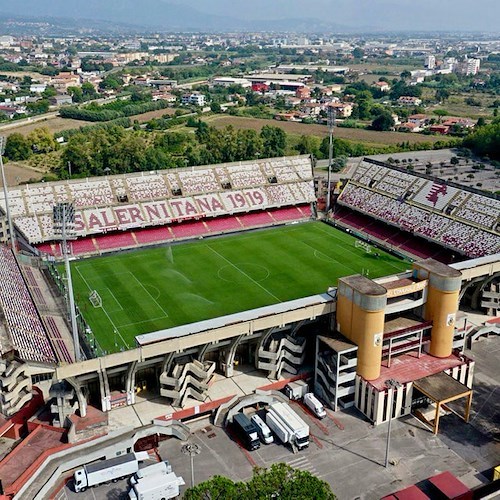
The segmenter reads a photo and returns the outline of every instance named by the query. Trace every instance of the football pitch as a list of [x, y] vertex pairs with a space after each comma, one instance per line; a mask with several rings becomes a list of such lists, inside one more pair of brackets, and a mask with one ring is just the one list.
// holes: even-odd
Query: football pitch
[[[228, 236], [219, 237], [128, 252], [72, 262], [72, 271], [76, 302], [102, 350], [108, 353], [135, 347], [135, 336], [142, 334], [325, 292], [329, 286], [335, 286], [339, 277], [361, 273], [373, 278], [396, 273], [409, 268], [410, 264], [378, 249], [371, 248], [371, 253], [356, 245], [354, 237], [320, 222], [308, 222]], [[95, 307], [88, 298], [93, 291], [98, 293]]]

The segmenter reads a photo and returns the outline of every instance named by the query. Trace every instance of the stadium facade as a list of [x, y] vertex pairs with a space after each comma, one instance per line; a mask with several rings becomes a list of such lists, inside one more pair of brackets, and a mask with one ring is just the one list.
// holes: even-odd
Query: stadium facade
[[[410, 271], [373, 280], [362, 274], [340, 278], [338, 286], [321, 294], [138, 336], [133, 349], [97, 357], [88, 341], [88, 326], [79, 321], [84, 361], [76, 362], [67, 318], [64, 281], [49, 272], [48, 268], [62, 256], [53, 228], [52, 214], [55, 203], [71, 203], [75, 209], [75, 238], [70, 246], [71, 259], [90, 257], [113, 251], [290, 223], [317, 217], [311, 158], [302, 156], [164, 171], [18, 186], [9, 190], [9, 204], [17, 234], [15, 251], [2, 244], [0, 256], [1, 288], [1, 412], [9, 418], [31, 399], [33, 384], [50, 379], [53, 422], [64, 427], [67, 417], [76, 411], [84, 417], [89, 403], [105, 412], [122, 405], [134, 405], [138, 389], [154, 390], [177, 408], [185, 405], [189, 397], [203, 403], [214, 371], [233, 377], [235, 362], [251, 363], [270, 378], [298, 374], [305, 365], [313, 366], [315, 391], [334, 410], [354, 405], [376, 424], [410, 412], [425, 399], [441, 403], [440, 394], [426, 392], [425, 383], [433, 385], [432, 377], [446, 372], [459, 386], [452, 387], [455, 395], [470, 397], [475, 363], [459, 353], [469, 331], [456, 323], [459, 304], [467, 294], [479, 295], [497, 284], [500, 271], [499, 200], [424, 176], [414, 175], [377, 162], [362, 161], [340, 195], [337, 203], [344, 209], [333, 222], [361, 234], [372, 243], [415, 258]], [[465, 261], [448, 265], [411, 249], [387, 244], [390, 240], [348, 225], [356, 211], [388, 224], [396, 235], [403, 229], [453, 251]], [[7, 223], [2, 220], [4, 240], [8, 243]], [[388, 388], [385, 381], [397, 378], [399, 384]], [[0, 197], [0, 206], [5, 214], [5, 200]]]

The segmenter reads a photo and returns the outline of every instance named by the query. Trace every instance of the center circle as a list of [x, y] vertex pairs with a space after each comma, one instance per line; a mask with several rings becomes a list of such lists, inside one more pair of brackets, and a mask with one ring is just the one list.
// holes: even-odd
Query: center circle
[[270, 274], [267, 268], [258, 264], [248, 263], [241, 263], [229, 264], [220, 268], [218, 271], [219, 278], [227, 282], [236, 283], [242, 283], [249, 279], [258, 282], [263, 281], [268, 278]]

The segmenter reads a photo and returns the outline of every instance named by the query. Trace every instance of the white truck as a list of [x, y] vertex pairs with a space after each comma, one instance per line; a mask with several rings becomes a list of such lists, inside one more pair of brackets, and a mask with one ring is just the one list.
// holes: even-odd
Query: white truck
[[131, 475], [135, 473], [139, 470], [139, 462], [146, 460], [150, 457], [147, 452], [138, 452], [125, 454], [111, 459], [85, 465], [81, 468], [76, 470], [74, 474], [74, 484], [76, 492], [83, 492], [89, 487], [95, 486], [112, 481], [115, 482], [120, 479]]
[[132, 485], [131, 489], [128, 494], [130, 500], [162, 500], [171, 499], [177, 497], [180, 492], [179, 487], [185, 484], [185, 482], [182, 477], [178, 476], [173, 472], [170, 472], [165, 474], [149, 475], [143, 478], [139, 479], [136, 483]]
[[293, 382], [288, 383], [285, 387], [285, 393], [288, 398], [292, 400], [299, 400], [303, 398], [305, 394], [309, 392], [309, 388], [307, 383], [303, 380], [298, 380]]
[[130, 479], [130, 484], [137, 484], [141, 480], [147, 477], [152, 476], [160, 476], [165, 475], [172, 472], [172, 468], [168, 461], [162, 461], [142, 468], [137, 471]]
[[307, 393], [303, 399], [304, 404], [320, 419], [326, 417], [326, 411], [324, 407], [321, 402], [317, 399], [313, 393]]
[[269, 406], [266, 416], [266, 423], [270, 428], [284, 444], [290, 444], [292, 448], [296, 447], [299, 451], [309, 445], [309, 427], [286, 403], [278, 402]]

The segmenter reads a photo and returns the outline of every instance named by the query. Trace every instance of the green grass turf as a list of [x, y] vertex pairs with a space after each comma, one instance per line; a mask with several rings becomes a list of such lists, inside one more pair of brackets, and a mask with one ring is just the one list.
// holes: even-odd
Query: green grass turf
[[[72, 273], [76, 300], [84, 317], [92, 329], [100, 347], [108, 352], [135, 347], [135, 336], [141, 334], [325, 292], [329, 286], [335, 286], [339, 277], [368, 271], [371, 278], [393, 274], [409, 268], [409, 264], [378, 249], [379, 258], [355, 246], [353, 236], [319, 222], [311, 222], [258, 231], [124, 253], [72, 262]], [[94, 308], [88, 300], [90, 290], [97, 290], [102, 299], [102, 308]]]

